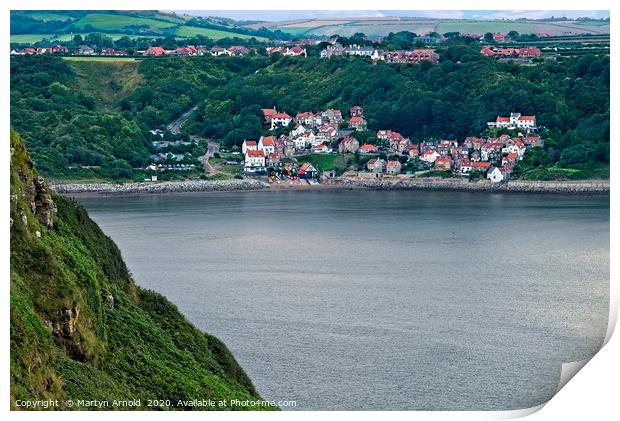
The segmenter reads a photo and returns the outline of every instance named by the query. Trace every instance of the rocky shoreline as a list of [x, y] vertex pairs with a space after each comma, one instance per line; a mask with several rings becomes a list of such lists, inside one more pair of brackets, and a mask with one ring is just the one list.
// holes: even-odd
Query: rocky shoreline
[[74, 194], [90, 193], [99, 194], [130, 194], [188, 192], [221, 191], [236, 191], [259, 190], [269, 189], [270, 185], [263, 181], [248, 179], [240, 180], [219, 180], [215, 181], [205, 180], [172, 181], [156, 182], [142, 182], [118, 184], [108, 183], [61, 184], [51, 184], [50, 186], [56, 193], [69, 195]]
[[389, 178], [364, 178], [342, 177], [331, 182], [343, 188], [357, 189], [398, 190], [424, 190], [490, 192], [546, 193], [577, 194], [610, 194], [610, 180], [551, 181], [527, 181], [515, 180], [503, 183], [492, 183], [488, 181], [469, 182], [468, 180], [460, 179], [416, 178], [403, 178], [399, 177]]
[[319, 185], [292, 185], [288, 186], [272, 185], [264, 181], [251, 179], [210, 181], [206, 180], [173, 181], [161, 182], [142, 182], [118, 184], [108, 183], [60, 184], [51, 184], [51, 189], [60, 194], [148, 194], [184, 192], [232, 191], [277, 190], [315, 190], [323, 188], [338, 189], [401, 190], [456, 191], [510, 193], [549, 193], [572, 194], [610, 194], [610, 180], [556, 181], [525, 181], [515, 180], [504, 183], [492, 183], [485, 181], [471, 182], [461, 179], [419, 178], [387, 177], [377, 179], [373, 178], [341, 177], [324, 181]]

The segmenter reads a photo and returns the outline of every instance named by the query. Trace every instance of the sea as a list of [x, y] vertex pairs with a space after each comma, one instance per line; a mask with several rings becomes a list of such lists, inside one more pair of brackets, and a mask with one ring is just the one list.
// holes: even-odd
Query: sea
[[228, 346], [263, 398], [294, 410], [503, 410], [529, 408], [550, 400], [556, 391], [563, 363], [591, 358], [601, 347], [607, 328], [609, 309], [609, 196], [510, 194], [451, 192], [313, 189], [303, 190], [186, 193], [77, 197], [92, 217], [119, 246], [137, 285], [163, 293], [196, 327], [220, 338]]

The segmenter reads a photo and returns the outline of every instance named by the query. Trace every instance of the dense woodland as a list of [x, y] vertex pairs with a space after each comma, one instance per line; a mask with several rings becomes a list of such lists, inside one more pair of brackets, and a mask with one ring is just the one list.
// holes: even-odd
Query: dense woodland
[[11, 59], [11, 125], [23, 134], [38, 168], [46, 174], [58, 177], [72, 176], [71, 166], [101, 165], [101, 177], [132, 178], [134, 169], [147, 164], [151, 138], [148, 130], [164, 126], [193, 104], [199, 104], [199, 111], [184, 127], [185, 132], [222, 140], [227, 147], [239, 146], [245, 138], [255, 139], [266, 133], [260, 108], [273, 106], [292, 115], [301, 111], [319, 111], [332, 106], [347, 112], [351, 105], [363, 105], [370, 132], [359, 134], [370, 138], [377, 129], [394, 129], [416, 141], [434, 138], [462, 138], [483, 134], [488, 121], [512, 111], [536, 115], [538, 123], [544, 126], [545, 148], [534, 152], [520, 164], [516, 174], [532, 174], [539, 178], [553, 178], [553, 168], [580, 168], [580, 176], [608, 176], [609, 140], [610, 63], [608, 57], [585, 56], [541, 63], [534, 66], [520, 66], [498, 62], [480, 55], [478, 46], [456, 45], [442, 49], [440, 64], [401, 65], [371, 62], [363, 59], [337, 58], [329, 59], [280, 57], [204, 57], [148, 59], [133, 63], [141, 80], [115, 103], [102, 105], [101, 90], [121, 91], [124, 81], [114, 79], [106, 86], [90, 90], [75, 82], [78, 63], [50, 57], [19, 57]]

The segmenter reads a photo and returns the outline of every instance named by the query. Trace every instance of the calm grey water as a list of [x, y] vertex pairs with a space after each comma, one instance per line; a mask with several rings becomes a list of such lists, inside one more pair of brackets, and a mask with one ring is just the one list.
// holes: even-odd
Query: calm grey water
[[139, 285], [164, 293], [196, 326], [223, 339], [266, 400], [297, 400], [297, 409], [391, 409], [456, 410], [514, 409], [534, 406], [551, 398], [557, 386], [562, 362], [585, 359], [598, 351], [606, 331], [609, 299], [609, 197], [595, 197], [437, 192], [329, 191], [285, 191], [275, 192], [202, 193], [80, 198], [94, 219], [116, 241]]

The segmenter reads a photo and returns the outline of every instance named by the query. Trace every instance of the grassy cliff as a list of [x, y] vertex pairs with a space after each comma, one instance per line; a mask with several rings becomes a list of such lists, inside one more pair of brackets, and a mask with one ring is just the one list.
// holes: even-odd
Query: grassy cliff
[[147, 409], [148, 399], [170, 400], [171, 407], [177, 406], [179, 400], [199, 399], [221, 401], [260, 399], [250, 380], [221, 341], [196, 329], [162, 295], [136, 287], [117, 247], [88, 216], [83, 208], [70, 199], [54, 195], [35, 171], [19, 136], [11, 131], [10, 211], [11, 215], [10, 304], [11, 387], [10, 402], [13, 409], [23, 408], [23, 401], [42, 399], [59, 399], [59, 409], [66, 409], [65, 400], [104, 400], [141, 399], [141, 409]]

